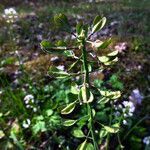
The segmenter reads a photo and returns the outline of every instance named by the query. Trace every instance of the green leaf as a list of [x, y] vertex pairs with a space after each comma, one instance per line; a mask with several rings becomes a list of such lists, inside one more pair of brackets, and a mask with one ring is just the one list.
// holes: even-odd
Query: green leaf
[[116, 57], [116, 58], [110, 61], [103, 63], [106, 65], [111, 65], [115, 64], [118, 60], [118, 57]]
[[119, 131], [119, 127], [115, 126], [117, 127], [113, 126], [115, 127], [111, 127], [103, 125], [104, 128], [107, 132], [112, 133], [117, 133]]
[[107, 55], [108, 56], [116, 56], [118, 54], [118, 50], [116, 50], [112, 52]]
[[93, 101], [94, 100], [94, 96], [93, 96], [92, 92], [91, 92], [88, 90], [90, 89], [85, 86], [84, 86], [80, 89], [79, 96], [79, 100], [84, 103], [89, 103]]
[[81, 138], [85, 137], [85, 136], [82, 130], [77, 128], [74, 128], [72, 132], [73, 136], [78, 137], [76, 138]]
[[62, 29], [67, 32], [71, 32], [71, 28], [69, 22], [67, 18], [64, 14], [59, 14], [54, 16], [54, 21], [57, 27]]
[[97, 15], [94, 20], [93, 22], [93, 26], [97, 24], [101, 19], [102, 18], [98, 15]]
[[1, 140], [4, 136], [5, 138], [5, 135], [3, 131], [1, 129], [0, 131], [0, 138]]
[[46, 126], [44, 121], [38, 121], [32, 128], [34, 135], [38, 133], [38, 132], [42, 132], [46, 131]]
[[99, 61], [103, 63], [105, 63], [109, 61], [109, 57], [105, 56], [102, 56], [98, 57]]
[[48, 41], [44, 40], [40, 43], [40, 45], [42, 50], [48, 53], [53, 54], [63, 54], [66, 48], [67, 47], [62, 46], [64, 47], [57, 47]]
[[85, 123], [91, 118], [89, 117], [91, 116], [87, 115], [85, 116], [84, 116], [79, 119], [77, 124], [81, 127], [81, 126], [85, 125]]
[[72, 103], [71, 102], [68, 106], [67, 104], [67, 108], [66, 106], [61, 112], [61, 114], [65, 114], [63, 115], [69, 114], [73, 111], [76, 105], [76, 101]]
[[99, 40], [95, 40], [97, 41], [91, 42], [92, 46], [93, 47], [97, 49], [98, 48], [103, 44], [103, 42]]
[[86, 139], [85, 141], [78, 146], [77, 150], [94, 150], [94, 148], [93, 144], [89, 143], [88, 144]]
[[98, 103], [103, 104], [107, 103], [108, 101], [109, 103], [110, 98], [104, 97], [102, 97], [98, 102]]
[[76, 25], [76, 29], [77, 35], [80, 35], [83, 29], [83, 23], [81, 22]]
[[111, 91], [103, 90], [99, 90], [101, 95], [105, 97], [107, 97], [111, 99], [116, 99], [120, 97], [121, 97], [121, 92], [119, 91]]
[[73, 51], [71, 50], [65, 50], [63, 53], [64, 56], [70, 57], [74, 57], [75, 55]]
[[57, 78], [62, 78], [60, 79], [65, 78], [71, 76], [66, 72], [59, 69], [53, 66], [52, 65], [49, 69], [48, 73], [52, 75]]
[[54, 46], [53, 44], [46, 40], [43, 40], [40, 44], [42, 49], [48, 49]]
[[86, 150], [87, 142], [87, 140], [86, 140], [78, 146], [77, 150]]
[[[98, 20], [99, 18], [97, 17], [97, 19], [95, 19], [94, 23], [96, 23], [96, 24], [94, 24], [93, 28], [92, 28], [92, 33], [94, 33], [102, 29], [104, 26], [106, 22], [106, 17], [103, 17], [102, 19]], [[97, 22], [97, 23], [96, 22]]]
[[63, 40], [58, 40], [55, 45], [58, 47], [66, 47], [67, 45], [67, 43]]
[[63, 122], [63, 125], [66, 126], [70, 126], [74, 125], [77, 121], [78, 120], [67, 120]]
[[86, 150], [94, 150], [94, 148], [93, 144], [89, 143], [88, 143], [86, 147]]
[[111, 43], [112, 41], [112, 39], [110, 38], [105, 41], [100, 45], [98, 46], [100, 47], [97, 47], [98, 50], [107, 48]]
[[108, 133], [105, 129], [101, 129], [99, 133], [99, 137], [102, 138], [104, 138], [107, 134]]
[[71, 86], [71, 93], [75, 94], [79, 94], [79, 92], [78, 85], [76, 83], [72, 83]]
[[47, 116], [51, 116], [53, 114], [53, 110], [52, 109], [48, 109], [47, 111], [46, 109], [46, 114]]

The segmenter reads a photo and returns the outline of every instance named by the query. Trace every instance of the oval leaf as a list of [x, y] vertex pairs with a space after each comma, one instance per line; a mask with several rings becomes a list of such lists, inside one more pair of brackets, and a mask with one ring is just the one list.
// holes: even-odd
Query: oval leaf
[[77, 24], [76, 27], [76, 31], [77, 35], [80, 35], [83, 28], [83, 23], [81, 22]]
[[109, 57], [105, 56], [100, 56], [102, 57], [98, 57], [99, 61], [103, 63], [104, 63], [109, 61]]
[[107, 55], [108, 56], [116, 56], [118, 54], [118, 50], [116, 50], [112, 52]]
[[92, 92], [91, 92], [88, 90], [90, 89], [85, 86], [83, 86], [80, 91], [79, 93], [79, 97], [82, 102], [85, 103], [89, 103], [93, 101], [94, 100], [94, 96], [93, 96]]
[[98, 49], [98, 50], [107, 48], [111, 43], [112, 41], [110, 37], [109, 39], [108, 39], [105, 41], [100, 45], [99, 46], [97, 49]]
[[73, 136], [74, 136], [78, 138], [81, 138], [85, 137], [85, 136], [82, 130], [77, 128], [75, 128], [75, 130], [74, 128], [72, 132]]
[[94, 20], [93, 22], [93, 26], [97, 24], [101, 19], [102, 18], [98, 15], [97, 15]]
[[74, 125], [77, 121], [78, 120], [68, 120], [64, 121], [63, 125], [66, 126], [70, 126]]
[[78, 146], [77, 150], [86, 150], [87, 142], [87, 140], [86, 140]]
[[104, 17], [96, 23], [93, 27], [92, 29], [92, 33], [98, 32], [97, 31], [102, 29], [104, 26], [106, 22], [106, 17]]
[[86, 147], [86, 150], [94, 150], [94, 148], [93, 144], [89, 143], [88, 143]]
[[66, 106], [61, 112], [61, 114], [70, 114], [74, 109], [76, 105], [76, 101], [72, 103], [71, 102], [68, 106], [67, 104], [67, 108]]
[[118, 127], [115, 127], [103, 126], [106, 131], [110, 133], [116, 133], [120, 130], [119, 129]]

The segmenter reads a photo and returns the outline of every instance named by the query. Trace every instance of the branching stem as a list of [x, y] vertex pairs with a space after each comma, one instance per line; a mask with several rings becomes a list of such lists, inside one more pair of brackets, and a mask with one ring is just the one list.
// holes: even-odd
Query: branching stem
[[[87, 58], [86, 43], [84, 39], [82, 41], [82, 49], [83, 61], [84, 75], [84, 79], [83, 86], [85, 86], [86, 99], [86, 103], [88, 101], [87, 97], [88, 93], [87, 88], [88, 87], [90, 83], [89, 82], [89, 74], [88, 63]], [[98, 146], [96, 142], [95, 133], [93, 122], [93, 118], [91, 106], [90, 107], [89, 103], [87, 103], [87, 110], [88, 114], [90, 117], [89, 121], [90, 125], [90, 131], [91, 133], [94, 146], [94, 150], [98, 150]]]

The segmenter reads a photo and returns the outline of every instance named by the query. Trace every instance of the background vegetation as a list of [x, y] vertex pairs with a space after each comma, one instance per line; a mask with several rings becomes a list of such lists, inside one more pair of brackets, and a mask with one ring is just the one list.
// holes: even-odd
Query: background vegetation
[[[150, 113], [150, 54], [150, 19], [150, 0], [100, 0], [86, 1], [60, 0], [56, 1], [52, 0], [24, 1], [16, 0], [12, 1], [6, 0], [2, 0], [0, 4], [0, 149], [74, 149], [84, 140], [81, 138], [76, 138], [72, 133], [71, 128], [67, 128], [62, 125], [62, 117], [59, 107], [73, 101], [76, 97], [72, 94], [71, 87], [71, 81], [64, 79], [55, 79], [55, 77], [48, 74], [49, 66], [55, 66], [64, 70], [70, 66], [75, 60], [57, 55], [44, 53], [41, 49], [40, 42], [45, 39], [54, 42], [63, 39], [71, 46], [73, 37], [57, 29], [54, 23], [53, 18], [56, 14], [63, 13], [67, 16], [72, 27], [75, 31], [75, 25], [82, 20], [84, 23], [91, 24], [96, 15], [104, 16], [108, 19], [105, 27], [99, 32], [93, 35], [92, 40], [98, 39], [103, 41], [111, 37], [112, 41], [110, 48], [119, 51], [119, 61], [111, 68], [90, 75], [90, 79], [98, 88], [102, 88], [106, 87], [121, 91], [122, 95], [116, 105], [124, 108], [123, 101], [134, 102], [135, 109], [132, 113], [121, 126], [121, 130], [119, 133], [119, 141], [116, 135], [111, 136], [109, 149], [121, 149], [121, 148], [137, 150], [144, 149], [150, 149], [150, 121], [149, 117]], [[107, 111], [101, 110], [98, 117], [100, 121], [107, 122], [106, 118], [108, 117]], [[99, 149], [106, 149], [105, 141], [99, 141]], [[103, 135], [98, 132], [99, 136], [103, 139]], [[82, 82], [76, 78], [75, 79], [78, 83]], [[84, 134], [87, 130], [83, 127]], [[89, 46], [88, 49], [94, 49]], [[10, 10], [13, 15], [9, 14]], [[82, 113], [84, 114], [84, 108]]]

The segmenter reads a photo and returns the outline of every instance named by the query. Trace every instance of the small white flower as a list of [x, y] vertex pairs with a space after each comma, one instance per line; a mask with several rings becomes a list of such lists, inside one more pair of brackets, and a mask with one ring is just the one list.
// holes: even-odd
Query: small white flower
[[26, 108], [32, 108], [32, 106], [30, 105], [26, 105]]
[[5, 9], [3, 15], [2, 14], [3, 18], [5, 18], [8, 23], [13, 22], [14, 22], [14, 20], [18, 18], [18, 15], [15, 9], [13, 8], [7, 8], [9, 9]]
[[28, 128], [29, 127], [31, 123], [30, 119], [25, 119], [27, 120], [24, 120], [22, 125], [24, 128]]
[[128, 117], [128, 114], [124, 113], [124, 117]]
[[55, 68], [62, 70], [63, 72], [65, 69], [64, 65], [60, 65]]
[[13, 8], [9, 8], [4, 10], [5, 15], [10, 15], [11, 14], [16, 15], [17, 13], [15, 9]]
[[129, 111], [128, 116], [132, 117], [133, 115], [134, 114], [130, 112]]
[[58, 60], [59, 59], [56, 55], [55, 57], [51, 57], [50, 61], [53, 61], [51, 62]]
[[126, 125], [127, 125], [127, 121], [125, 120], [123, 120], [123, 124]]
[[34, 100], [34, 96], [30, 94], [28, 96], [27, 94], [24, 98], [24, 101], [27, 101]]
[[143, 139], [143, 143], [146, 145], [149, 145], [150, 143], [150, 136], [148, 136]]
[[122, 105], [120, 103], [118, 106], [119, 109], [122, 109]]
[[37, 108], [35, 106], [33, 109], [33, 112], [37, 112]]
[[126, 108], [127, 108], [129, 112], [134, 112], [135, 110], [135, 106], [133, 102], [129, 101], [124, 101], [123, 104], [125, 107]]

